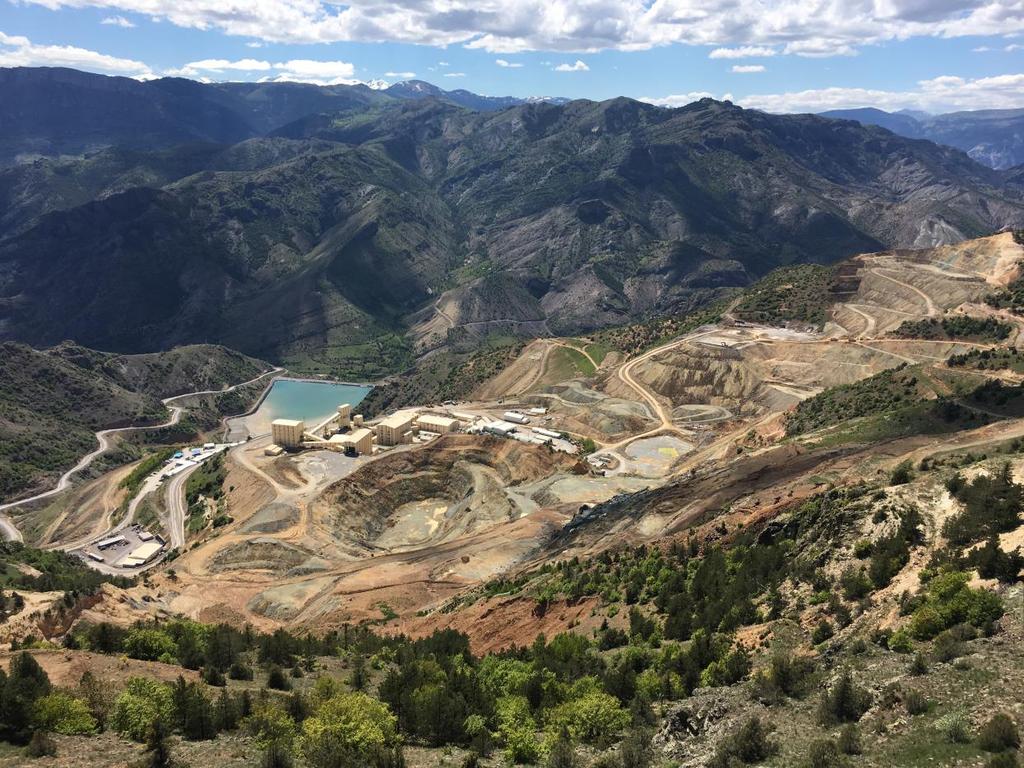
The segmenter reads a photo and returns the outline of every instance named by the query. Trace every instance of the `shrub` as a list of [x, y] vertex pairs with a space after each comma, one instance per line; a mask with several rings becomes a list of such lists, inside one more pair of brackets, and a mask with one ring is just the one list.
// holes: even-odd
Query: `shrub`
[[855, 557], [859, 559], [865, 559], [870, 556], [873, 548], [873, 544], [871, 540], [867, 539], [862, 539], [855, 542], [853, 553]]
[[569, 735], [567, 730], [563, 728], [553, 743], [551, 744], [547, 758], [545, 762], [545, 768], [577, 768], [578, 764], [576, 756], [575, 747], [572, 740]]
[[291, 745], [296, 735], [296, 725], [292, 718], [278, 706], [265, 701], [257, 705], [249, 716], [245, 718], [242, 724], [247, 732], [253, 737], [257, 745], [266, 749], [270, 744], [277, 743]]
[[933, 654], [936, 660], [940, 662], [948, 662], [962, 655], [964, 651], [964, 644], [955, 634], [950, 631], [942, 631], [935, 639], [933, 645]]
[[893, 633], [889, 639], [888, 644], [888, 648], [892, 651], [898, 653], [910, 653], [913, 649], [913, 644], [909, 635], [905, 630], [901, 629]]
[[842, 759], [839, 748], [835, 741], [828, 739], [814, 741], [809, 748], [808, 761], [810, 768], [834, 768], [841, 765]]
[[913, 716], [924, 714], [930, 708], [931, 704], [927, 698], [919, 690], [912, 689], [907, 691], [904, 697], [904, 705], [908, 713]]
[[899, 464], [891, 471], [889, 479], [890, 486], [901, 485], [910, 482], [912, 476], [911, 472], [912, 466], [910, 460], [905, 460]]
[[767, 669], [758, 674], [754, 680], [756, 697], [762, 700], [772, 702], [781, 701], [784, 697], [801, 698], [808, 692], [815, 669], [814, 661], [808, 657], [779, 653], [772, 656]]
[[978, 734], [977, 741], [980, 748], [989, 752], [1001, 752], [1006, 750], [1015, 749], [1020, 746], [1020, 738], [1016, 722], [1006, 714], [1000, 713], [995, 715], [983, 725]]
[[842, 573], [839, 580], [844, 592], [844, 597], [848, 600], [860, 600], [866, 596], [871, 592], [872, 584], [863, 567], [859, 568], [848, 566]]
[[826, 725], [837, 723], [858, 722], [869, 707], [871, 703], [870, 693], [856, 685], [849, 670], [845, 670], [831, 687], [823, 693], [819, 709], [819, 720]]
[[937, 728], [947, 741], [951, 743], [963, 744], [970, 741], [969, 721], [966, 715], [962, 712], [953, 712], [939, 719], [936, 724]]
[[269, 672], [266, 687], [270, 689], [285, 691], [291, 690], [291, 683], [280, 666], [274, 665]]
[[57, 756], [57, 748], [56, 744], [50, 736], [44, 731], [35, 731], [32, 736], [27, 746], [26, 751], [27, 756], [34, 758], [49, 757]]
[[1019, 761], [1015, 753], [1011, 752], [1004, 752], [992, 756], [986, 764], [986, 768], [1019, 768]]
[[770, 740], [771, 726], [764, 723], [755, 715], [744, 722], [737, 732], [730, 737], [728, 736], [719, 742], [714, 755], [709, 764], [709, 768], [729, 768], [737, 762], [748, 764], [762, 762], [777, 752], [777, 746]]
[[623, 740], [619, 748], [619, 757], [622, 768], [647, 768], [652, 764], [654, 753], [651, 742], [651, 734], [645, 729], [641, 728], [630, 731]]
[[290, 745], [284, 742], [271, 742], [264, 751], [260, 763], [260, 768], [292, 768], [294, 764], [294, 760]]
[[926, 674], [928, 670], [927, 662], [923, 654], [919, 652], [916, 653], [910, 666], [910, 675], [919, 676]]
[[821, 619], [815, 628], [812, 634], [812, 642], [817, 645], [824, 642], [833, 637], [834, 633], [834, 630], [830, 622], [825, 619]]
[[999, 596], [985, 589], [974, 590], [968, 586], [969, 575], [959, 571], [950, 571], [938, 575], [929, 582], [923, 604], [913, 612], [910, 628], [911, 633], [915, 638], [923, 640], [931, 639], [944, 630], [961, 623], [967, 623], [975, 627], [983, 627], [1003, 616], [1003, 607]]
[[843, 754], [850, 755], [858, 755], [863, 753], [859, 728], [856, 724], [850, 723], [843, 727], [840, 733], [838, 744], [840, 750]]
[[228, 677], [233, 680], [244, 681], [249, 681], [253, 680], [254, 674], [251, 667], [236, 662], [231, 665], [228, 672]]

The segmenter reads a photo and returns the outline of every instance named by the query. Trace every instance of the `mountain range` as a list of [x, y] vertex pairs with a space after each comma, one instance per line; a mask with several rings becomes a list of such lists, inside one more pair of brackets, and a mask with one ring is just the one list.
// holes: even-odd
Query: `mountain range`
[[291, 84], [201, 84], [184, 80], [136, 81], [55, 70], [8, 70], [0, 73], [0, 100], [16, 106], [0, 116], [0, 139], [8, 158], [36, 151], [70, 153], [104, 146], [80, 156], [40, 158], [0, 170], [0, 338], [45, 346], [69, 339], [97, 349], [139, 353], [192, 342], [215, 342], [300, 369], [374, 377], [408, 364], [413, 354], [466, 336], [493, 333], [575, 333], [637, 318], [688, 310], [789, 262], [829, 262], [866, 251], [947, 243], [1024, 224], [1024, 192], [1019, 171], [996, 172], [957, 150], [855, 122], [810, 115], [771, 115], [708, 99], [674, 110], [629, 100], [522, 103], [485, 111], [453, 104], [452, 92], [403, 99], [361, 86], [314, 87]]
[[64, 68], [0, 68], [0, 93], [4, 106], [0, 119], [0, 166], [39, 155], [77, 154], [116, 145], [150, 150], [192, 141], [231, 143], [258, 137], [308, 114], [341, 110], [405, 100], [433, 99], [479, 111], [497, 110], [529, 101], [512, 97], [486, 97], [463, 90], [445, 91], [425, 81], [409, 80], [381, 88], [358, 85], [318, 86], [300, 83], [203, 83], [183, 78], [164, 78], [148, 81], [97, 75]]
[[855, 120], [863, 124], [880, 126], [900, 135], [912, 138], [920, 138], [961, 149], [974, 159], [995, 169], [1005, 169], [1024, 164], [1024, 109], [962, 111], [937, 115], [915, 112], [888, 112], [873, 108], [828, 111], [821, 114], [826, 117]]

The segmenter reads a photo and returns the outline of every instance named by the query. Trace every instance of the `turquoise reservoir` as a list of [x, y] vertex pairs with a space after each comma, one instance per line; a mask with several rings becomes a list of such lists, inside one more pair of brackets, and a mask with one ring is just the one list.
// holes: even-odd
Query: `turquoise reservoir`
[[372, 388], [355, 385], [327, 382], [281, 379], [275, 381], [257, 413], [260, 420], [291, 419], [306, 421], [310, 426], [332, 414], [339, 405], [347, 403], [355, 409]]

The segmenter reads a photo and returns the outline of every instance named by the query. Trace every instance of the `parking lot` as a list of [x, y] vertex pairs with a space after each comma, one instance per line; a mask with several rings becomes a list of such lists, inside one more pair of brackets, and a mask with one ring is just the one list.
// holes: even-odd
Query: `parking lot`
[[[116, 568], [124, 568], [126, 574], [138, 569], [120, 565], [128, 556], [140, 546], [148, 542], [142, 538], [146, 530], [137, 524], [133, 524], [119, 531], [110, 534], [97, 542], [92, 543], [78, 552], [90, 564], [96, 565], [100, 562], [95, 560], [91, 556], [96, 555], [103, 558], [103, 564]], [[111, 539], [122, 539], [102, 549], [97, 546], [99, 542]], [[153, 537], [148, 541], [162, 543], [162, 538], [150, 532]]]

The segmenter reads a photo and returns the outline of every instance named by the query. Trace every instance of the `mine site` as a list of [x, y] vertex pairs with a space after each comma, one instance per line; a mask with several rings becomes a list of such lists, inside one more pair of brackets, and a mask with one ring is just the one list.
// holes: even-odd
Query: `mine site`
[[[909, 338], [893, 334], [903, 323], [957, 315], [1005, 318], [1013, 327], [1007, 346], [1020, 346], [1022, 320], [982, 304], [983, 297], [1016, 278], [1023, 249], [1008, 234], [931, 250], [860, 255], [839, 268], [826, 323], [819, 329], [764, 324], [733, 303], [715, 323], [703, 324], [631, 358], [587, 338], [530, 341], [509, 365], [462, 402], [424, 403], [368, 419], [358, 411], [367, 387], [290, 379], [279, 372], [258, 381], [263, 390], [248, 415], [228, 418], [211, 442], [179, 449], [143, 478], [129, 499], [122, 482], [128, 468], [119, 468], [80, 485], [56, 501], [36, 500], [4, 510], [16, 524], [27, 506], [48, 523], [25, 540], [77, 554], [88, 566], [113, 574], [146, 573], [146, 585], [105, 595], [103, 610], [132, 617], [178, 613], [195, 619], [321, 630], [344, 621], [385, 620], [387, 628], [414, 633], [437, 625], [438, 612], [476, 586], [547, 559], [558, 532], [577, 529], [570, 552], [597, 550], [615, 536], [635, 544], [659, 540], [688, 520], [698, 520], [706, 498], [679, 493], [674, 502], [662, 502], [628, 526], [592, 532], [579, 525], [625, 495], [735, 472], [727, 492], [734, 509], [766, 503], [746, 466], [779, 451], [802, 453], [829, 439], [828, 429], [781, 442], [783, 414], [808, 396], [902, 366], [916, 366], [943, 387], [949, 357], [995, 346], [982, 342]], [[798, 487], [825, 470], [793, 460], [775, 468], [781, 480]], [[189, 477], [217, 475], [218, 494], [188, 493]], [[506, 643], [535, 627], [505, 626]], [[1011, 422], [981, 429], [1006, 438]], [[126, 512], [115, 522], [110, 515], [120, 504]], [[831, 473], [850, 472], [840, 460]]]

